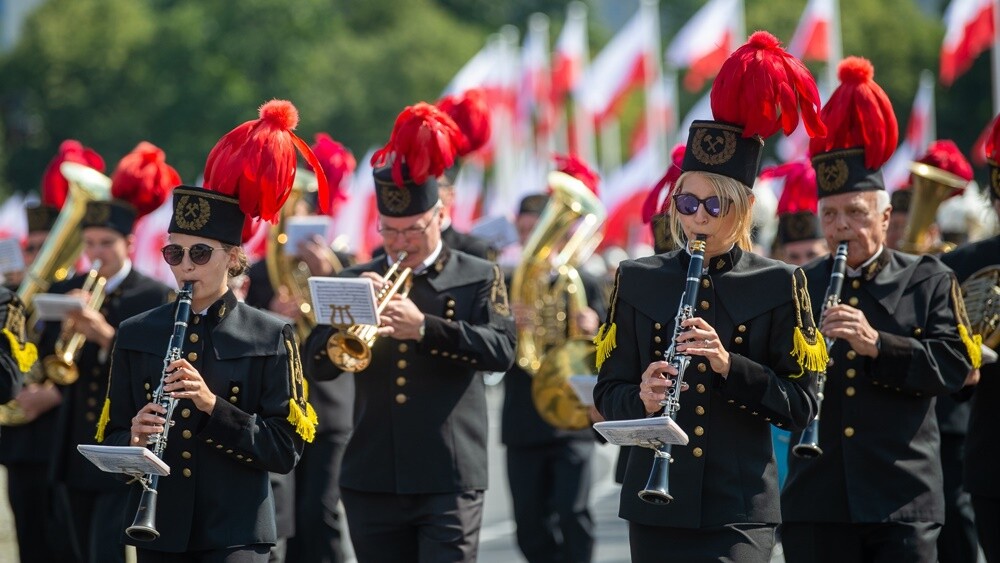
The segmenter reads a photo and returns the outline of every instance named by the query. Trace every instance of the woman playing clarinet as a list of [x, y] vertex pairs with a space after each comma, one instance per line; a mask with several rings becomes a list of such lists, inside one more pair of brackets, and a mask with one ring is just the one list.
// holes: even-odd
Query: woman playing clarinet
[[[597, 407], [608, 421], [663, 416], [679, 365], [686, 365], [675, 422], [687, 433], [690, 443], [668, 449], [672, 462], [663, 464], [662, 490], [650, 495], [654, 450], [631, 447], [620, 504], [620, 516], [628, 521], [632, 561], [769, 561], [780, 517], [778, 479], [769, 426], [798, 430], [808, 424], [816, 409], [814, 371], [825, 366], [825, 346], [813, 323], [804, 275], [800, 269], [750, 253], [752, 186], [758, 171], [763, 139], [783, 128], [786, 135], [795, 129], [801, 114], [810, 135], [823, 132], [817, 115], [819, 99], [815, 83], [803, 64], [782, 50], [776, 38], [759, 31], [727, 60], [714, 84], [711, 96], [714, 121], [695, 121], [691, 127], [680, 175], [670, 193], [669, 225], [678, 250], [620, 264], [608, 317], [597, 338], [600, 373], [594, 394]], [[691, 273], [696, 297], [685, 296], [693, 316], [678, 313], [692, 260], [697, 262]], [[685, 362], [668, 362], [667, 354], [687, 356]], [[766, 85], [774, 90], [753, 90]]]
[[[205, 168], [205, 188], [181, 186], [173, 191], [174, 211], [163, 256], [180, 286], [192, 283], [190, 314], [179, 360], [164, 362], [164, 352], [174, 328], [174, 305], [165, 305], [123, 322], [114, 350], [108, 400], [98, 428], [98, 438], [111, 445], [145, 446], [169, 429], [169, 442], [162, 452], [171, 474], [157, 479], [155, 522], [138, 535], [132, 517], [149, 507], [138, 508], [144, 488], [134, 484], [121, 528], [131, 530], [122, 540], [137, 547], [138, 562], [267, 562], [269, 547], [276, 542], [275, 516], [268, 472], [289, 473], [315, 431], [315, 416], [305, 399], [299, 355], [293, 328], [275, 317], [238, 302], [228, 285], [230, 279], [246, 270], [247, 259], [239, 244], [247, 215], [273, 221], [293, 182], [297, 146], [303, 147], [320, 179], [322, 172], [307, 146], [291, 132], [299, 117], [290, 102], [272, 100], [261, 108], [260, 119], [245, 123], [222, 138], [210, 154]], [[166, 419], [167, 409], [151, 399], [162, 382], [164, 394], [176, 401], [170, 421]], [[327, 185], [320, 180], [321, 197]]]

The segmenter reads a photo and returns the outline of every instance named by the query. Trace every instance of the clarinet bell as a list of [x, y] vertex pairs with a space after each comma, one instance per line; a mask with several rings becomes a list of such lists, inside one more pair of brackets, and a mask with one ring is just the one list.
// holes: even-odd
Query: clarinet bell
[[638, 494], [639, 498], [648, 503], [658, 505], [663, 505], [671, 503], [673, 498], [668, 491], [670, 453], [657, 449], [654, 456], [653, 465], [646, 486]]
[[823, 452], [818, 443], [819, 438], [818, 429], [818, 419], [814, 419], [802, 433], [799, 443], [792, 448], [792, 453], [797, 457], [807, 459], [812, 459], [821, 456]]
[[138, 509], [133, 524], [126, 529], [126, 533], [128, 537], [134, 540], [144, 542], [150, 542], [159, 538], [160, 534], [156, 529], [156, 518], [157, 490], [146, 490], [141, 495]]

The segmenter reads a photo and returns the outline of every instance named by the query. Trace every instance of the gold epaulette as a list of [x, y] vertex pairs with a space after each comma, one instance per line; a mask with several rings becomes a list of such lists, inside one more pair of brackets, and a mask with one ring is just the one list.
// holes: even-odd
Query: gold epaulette
[[314, 408], [307, 402], [308, 392], [307, 385], [305, 380], [297, 343], [294, 341], [294, 337], [286, 332], [285, 344], [289, 359], [290, 385], [291, 395], [289, 399], [289, 413], [287, 419], [292, 425], [296, 431], [305, 441], [310, 443], [314, 440], [318, 423], [318, 418]]
[[813, 372], [824, 371], [829, 361], [825, 340], [815, 324], [810, 297], [804, 272], [800, 269], [796, 269], [792, 277], [793, 302], [796, 309], [796, 325], [793, 330], [793, 348], [789, 355], [794, 356], [800, 368], [800, 373], [789, 377], [796, 378], [801, 377], [807, 370]]
[[952, 275], [951, 282], [951, 295], [957, 323], [957, 329], [961, 339], [966, 348], [967, 355], [973, 368], [976, 369], [980, 368], [982, 363], [982, 336], [972, 333], [972, 325], [968, 315], [962, 295], [961, 288], [956, 278]]
[[24, 310], [19, 299], [13, 297], [7, 305], [7, 313], [2, 331], [7, 338], [9, 342], [12, 357], [17, 361], [18, 369], [23, 373], [27, 373], [38, 359], [37, 347], [26, 338]]
[[593, 340], [596, 347], [596, 366], [599, 370], [603, 364], [610, 356], [612, 352], [616, 347], [617, 328], [614, 319], [617, 303], [620, 280], [620, 268], [616, 273], [614, 285], [610, 297], [610, 305], [608, 315], [606, 322], [602, 324]]

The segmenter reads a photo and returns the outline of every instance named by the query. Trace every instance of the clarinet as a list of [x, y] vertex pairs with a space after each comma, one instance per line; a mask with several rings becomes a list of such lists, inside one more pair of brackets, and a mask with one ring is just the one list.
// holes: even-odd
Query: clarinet
[[[796, 457], [809, 459], [819, 457], [823, 453], [818, 443], [819, 439], [819, 430], [820, 412], [824, 398], [824, 393], [826, 378], [826, 371], [825, 366], [822, 372], [817, 373], [817, 412], [815, 417], [803, 432], [798, 443], [791, 450]], [[845, 276], [848, 248], [848, 241], [840, 241], [834, 258], [831, 276], [819, 318], [821, 322], [825, 312], [831, 307], [839, 304], [843, 284]], [[836, 339], [827, 339], [826, 343], [828, 356]]]
[[[664, 407], [663, 416], [667, 416], [676, 421], [677, 413], [680, 409], [680, 397], [684, 374], [691, 360], [690, 356], [676, 351], [677, 340], [683, 330], [682, 322], [693, 317], [702, 270], [706, 243], [704, 235], [698, 235], [690, 245], [691, 258], [687, 273], [685, 288], [680, 300], [678, 311], [675, 317], [673, 335], [670, 346], [664, 354], [664, 359], [678, 371], [665, 400], [660, 403]], [[661, 505], [670, 503], [673, 499], [668, 490], [669, 464], [672, 460], [671, 454], [672, 444], [662, 444], [654, 450], [653, 465], [645, 488], [638, 493], [639, 498], [651, 504]]]
[[[173, 333], [163, 363], [163, 368], [160, 382], [153, 395], [153, 401], [165, 409], [163, 431], [148, 437], [153, 453], [162, 460], [167, 443], [168, 433], [172, 423], [172, 415], [178, 401], [163, 390], [165, 380], [168, 375], [168, 365], [182, 357], [182, 348], [187, 328], [192, 298], [192, 282], [186, 281], [178, 294]], [[133, 524], [126, 529], [126, 534], [134, 540], [148, 542], [156, 539], [161, 535], [156, 529], [156, 519], [157, 491], [159, 474], [147, 474], [138, 479], [144, 490], [143, 490]]]

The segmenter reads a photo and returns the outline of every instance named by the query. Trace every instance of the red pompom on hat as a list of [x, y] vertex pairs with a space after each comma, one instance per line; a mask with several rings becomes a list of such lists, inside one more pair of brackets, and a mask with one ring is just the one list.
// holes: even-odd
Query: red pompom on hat
[[569, 175], [579, 180], [596, 195], [599, 195], [599, 188], [600, 178], [599, 174], [595, 171], [583, 160], [577, 156], [572, 154], [568, 155], [556, 154], [554, 158], [556, 165], [558, 171]]
[[316, 157], [305, 142], [292, 132], [299, 121], [298, 111], [290, 101], [273, 100], [262, 105], [259, 111], [259, 119], [245, 122], [222, 137], [209, 154], [204, 171], [204, 185], [206, 189], [239, 198], [241, 210], [247, 215], [273, 223], [278, 219], [280, 209], [290, 195], [297, 166], [296, 150], [302, 154], [317, 175], [319, 205], [325, 213], [330, 200], [329, 186]]
[[43, 205], [57, 209], [61, 209], [67, 197], [69, 186], [67, 181], [58, 167], [64, 162], [72, 162], [84, 165], [101, 172], [105, 171], [105, 164], [103, 158], [95, 151], [75, 140], [69, 139], [62, 142], [56, 155], [47, 166], [43, 174], [41, 194], [41, 201]]
[[974, 173], [971, 164], [952, 140], [937, 140], [930, 144], [925, 154], [915, 161], [943, 170], [961, 178], [968, 182], [973, 179]]
[[777, 211], [778, 216], [794, 213], [803, 212], [817, 213], [818, 205], [818, 200], [816, 192], [816, 173], [808, 161], [800, 160], [766, 168], [760, 173], [760, 178], [764, 180], [775, 179], [783, 179], [784, 187], [778, 202]]
[[348, 197], [347, 190], [343, 187], [344, 179], [350, 177], [356, 169], [357, 162], [351, 151], [325, 133], [317, 133], [311, 149], [317, 158], [330, 187], [330, 198], [327, 205], [329, 215], [335, 214], [339, 205], [347, 201]]
[[139, 143], [134, 150], [120, 160], [112, 176], [111, 197], [129, 202], [135, 209], [137, 219], [159, 208], [166, 200], [171, 190], [181, 183], [179, 174], [173, 167], [167, 164], [164, 151], [151, 143], [144, 141]]
[[841, 82], [821, 111], [821, 116], [827, 127], [827, 136], [814, 138], [810, 144], [810, 153], [815, 155], [839, 149], [864, 148], [864, 166], [872, 171], [878, 169], [889, 159], [896, 149], [898, 141], [898, 124], [891, 104], [883, 89], [874, 81], [874, 69], [869, 60], [859, 57], [846, 57], [838, 67], [838, 76]]
[[459, 150], [467, 140], [453, 119], [436, 106], [423, 102], [407, 107], [397, 116], [389, 141], [372, 156], [371, 163], [376, 168], [390, 166], [392, 180], [400, 188], [404, 187], [408, 180], [417, 185], [422, 185], [430, 178], [436, 178], [453, 165]]
[[765, 139], [782, 129], [787, 136], [797, 128], [800, 110], [809, 137], [825, 134], [825, 128], [819, 117], [820, 98], [815, 80], [802, 62], [785, 51], [776, 37], [765, 31], [757, 31], [725, 61], [713, 83], [711, 94], [711, 104], [713, 115], [716, 120], [742, 127], [745, 138], [757, 135]]
[[[670, 206], [670, 196], [677, 180], [683, 172], [681, 168], [685, 151], [685, 145], [679, 144], [674, 147], [671, 156], [671, 163], [668, 167], [666, 172], [649, 193], [643, 203], [642, 210], [642, 221], [648, 225], [654, 215], [666, 212]], [[665, 188], [667, 192], [666, 196], [662, 195]], [[657, 207], [662, 198], [662, 206]]]
[[440, 100], [436, 105], [456, 123], [464, 137], [464, 141], [459, 143], [458, 156], [462, 157], [479, 149], [488, 142], [491, 134], [491, 116], [485, 93], [481, 88], [473, 88], [459, 95], [451, 95]]

